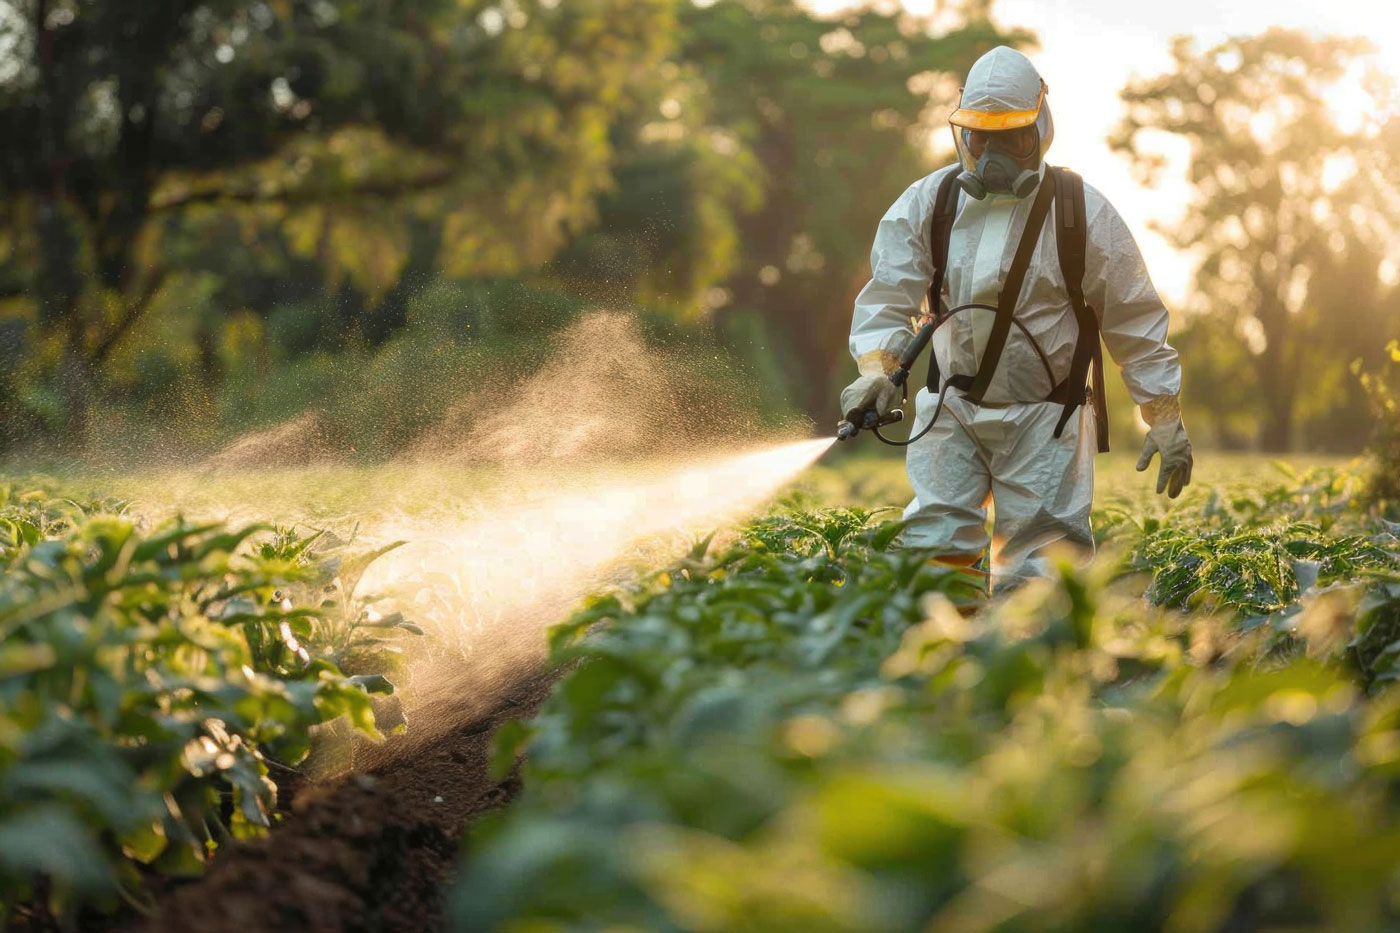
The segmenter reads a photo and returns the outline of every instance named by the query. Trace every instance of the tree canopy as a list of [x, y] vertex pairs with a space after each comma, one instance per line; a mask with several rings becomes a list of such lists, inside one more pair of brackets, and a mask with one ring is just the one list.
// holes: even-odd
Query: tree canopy
[[214, 396], [238, 347], [282, 355], [384, 341], [407, 325], [416, 296], [435, 281], [520, 277], [555, 283], [587, 301], [627, 303], [661, 319], [713, 322], [767, 365], [773, 393], [816, 406], [838, 374], [848, 300], [861, 283], [870, 230], [898, 190], [928, 170], [928, 110], [985, 47], [1026, 38], [994, 29], [985, 0], [965, 4], [960, 27], [938, 31], [925, 19], [861, 9], [836, 19], [819, 19], [791, 0], [501, 0], [426, 0], [158, 0], [135, 9], [114, 0], [0, 0], [0, 44], [12, 53], [0, 77], [0, 130], [40, 144], [8, 149], [0, 166], [0, 323], [16, 367], [8, 371], [3, 416], [9, 434], [46, 433], [79, 442], [93, 402], [125, 393], [149, 399], [195, 372]]
[[[766, 403], [824, 416], [848, 366], [844, 351], [851, 300], [866, 279], [870, 239], [880, 216], [902, 189], [945, 159], [940, 131], [962, 75], [986, 48], [1033, 38], [993, 24], [990, 0], [966, 0], [934, 21], [872, 4], [818, 18], [796, 0], [243, 0], [0, 0], [0, 132], [31, 141], [0, 154], [0, 437], [77, 447], [105, 417], [206, 419], [200, 439], [285, 416], [343, 383], [326, 375], [352, 356], [394, 374], [385, 346], [417, 340], [438, 359], [435, 379], [457, 385], [451, 349], [508, 356], [517, 341], [561, 326], [582, 307], [629, 307], [651, 326], [746, 357]], [[1168, 239], [1201, 260], [1181, 333], [1188, 408], [1207, 411], [1217, 442], [1357, 449], [1369, 418], [1350, 361], [1371, 368], [1400, 328], [1397, 90], [1367, 63], [1368, 43], [1274, 30], [1205, 49], [1178, 40], [1171, 69], [1124, 88], [1125, 115], [1113, 141], [1150, 183], [1163, 169], [1154, 140], [1164, 133], [1187, 142], [1192, 202]]]
[[1196, 282], [1198, 313], [1182, 346], [1193, 369], [1186, 388], [1202, 406], [1213, 408], [1226, 436], [1240, 429], [1239, 416], [1259, 423], [1257, 441], [1268, 450], [1289, 449], [1300, 417], [1311, 416], [1314, 443], [1355, 442], [1357, 419], [1365, 419], [1365, 406], [1346, 367], [1354, 357], [1376, 362], [1385, 342], [1380, 335], [1400, 333], [1400, 305], [1394, 285], [1400, 203], [1395, 87], [1365, 61], [1371, 45], [1362, 39], [1319, 38], [1275, 28], [1257, 36], [1235, 38], [1203, 51], [1183, 37], [1172, 45], [1173, 67], [1163, 75], [1133, 82], [1121, 92], [1127, 110], [1113, 143], [1131, 156], [1145, 181], [1158, 179], [1163, 163], [1151, 140], [1152, 131], [1170, 133], [1189, 141], [1192, 198], [1179, 225], [1163, 230], [1174, 245], [1201, 257]]
[[66, 395], [59, 407], [76, 435], [103, 365], [191, 253], [188, 240], [206, 241], [214, 211], [246, 228], [275, 231], [283, 253], [321, 265], [329, 287], [348, 277], [373, 304], [412, 266], [460, 274], [515, 270], [541, 261], [595, 217], [594, 198], [611, 181], [610, 125], [629, 103], [626, 91], [657, 65], [667, 51], [675, 15], [670, 0], [590, 0], [586, 3], [353, 0], [166, 0], [134, 6], [112, 0], [9, 0], [0, 6], [0, 29], [12, 63], [0, 74], [0, 132], [38, 145], [9, 147], [3, 159], [5, 292], [35, 304], [27, 361], [35, 384], [54, 372]]

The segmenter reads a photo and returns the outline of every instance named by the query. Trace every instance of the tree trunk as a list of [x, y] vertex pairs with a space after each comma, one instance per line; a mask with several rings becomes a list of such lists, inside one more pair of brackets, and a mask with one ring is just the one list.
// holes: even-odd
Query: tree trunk
[[69, 338], [66, 344], [60, 372], [60, 382], [64, 403], [64, 421], [59, 432], [63, 453], [76, 456], [85, 449], [89, 440], [90, 417], [95, 375], [87, 348], [83, 345], [82, 332], [75, 308]]
[[1294, 407], [1300, 374], [1296, 372], [1294, 348], [1298, 340], [1288, 332], [1293, 322], [1282, 300], [1278, 297], [1279, 287], [1277, 282], [1268, 280], [1261, 283], [1263, 292], [1256, 315], [1265, 339], [1265, 349], [1254, 361], [1258, 385], [1263, 397], [1264, 417], [1258, 437], [1259, 446], [1267, 452], [1285, 452], [1291, 450]]
[[1291, 392], [1277, 395], [1271, 395], [1265, 399], [1265, 416], [1259, 435], [1259, 444], [1262, 450], [1273, 453], [1283, 453], [1292, 450], [1293, 420], [1293, 397]]

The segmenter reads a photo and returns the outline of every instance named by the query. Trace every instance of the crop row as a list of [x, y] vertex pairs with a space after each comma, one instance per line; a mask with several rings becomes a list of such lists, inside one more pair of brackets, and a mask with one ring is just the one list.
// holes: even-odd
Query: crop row
[[119, 502], [81, 503], [0, 486], [0, 915], [68, 919], [126, 901], [140, 910], [152, 875], [197, 874], [220, 843], [265, 831], [276, 815], [277, 789], [272, 769], [286, 776], [309, 752], [313, 727], [343, 717], [366, 736], [378, 736], [370, 694], [391, 692], [392, 631], [413, 627], [399, 617], [376, 618], [353, 593], [359, 577], [378, 553], [352, 554], [326, 537], [259, 525], [232, 528], [174, 520], [143, 530]]
[[747, 526], [733, 545], [713, 552], [703, 543], [684, 560], [634, 587], [597, 598], [553, 634], [553, 657], [568, 673], [536, 719], [504, 728], [497, 741], [497, 767], [506, 769], [524, 751], [525, 795], [472, 839], [452, 901], [455, 921], [466, 929], [918, 930], [1206, 930], [1301, 922], [1314, 928], [1372, 930], [1400, 924], [1400, 691], [1387, 690], [1400, 649], [1400, 540], [1379, 515], [1358, 510], [1345, 475], [1328, 472], [1226, 498], [1214, 494], [1162, 521], [1125, 508], [1099, 514], [1106, 555], [1087, 571], [1071, 566], [970, 614], [965, 579], [889, 546], [899, 528], [860, 510], [784, 511]]

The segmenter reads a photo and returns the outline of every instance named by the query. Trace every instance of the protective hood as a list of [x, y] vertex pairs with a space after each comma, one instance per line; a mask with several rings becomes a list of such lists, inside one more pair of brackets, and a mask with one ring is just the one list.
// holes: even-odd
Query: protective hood
[[1034, 124], [1038, 129], [1041, 163], [1054, 137], [1054, 128], [1047, 97], [1048, 88], [1031, 61], [1023, 53], [1004, 46], [999, 46], [982, 55], [969, 71], [958, 108], [949, 118], [965, 169], [975, 170], [975, 162], [969, 165], [960, 128], [988, 131], [1010, 130]]

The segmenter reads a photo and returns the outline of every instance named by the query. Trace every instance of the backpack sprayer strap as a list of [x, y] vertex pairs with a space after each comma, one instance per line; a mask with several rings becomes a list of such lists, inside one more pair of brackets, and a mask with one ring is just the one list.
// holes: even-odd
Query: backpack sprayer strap
[[[938, 189], [931, 221], [930, 241], [933, 272], [927, 298], [927, 314], [936, 320], [940, 316], [943, 286], [945, 281], [951, 230], [957, 214], [960, 195], [956, 182], [957, 171], [948, 171]], [[930, 347], [927, 386], [931, 393], [939, 393], [941, 380], [936, 354]]]
[[976, 374], [965, 396], [975, 403], [980, 403], [990, 384], [1004, 348], [1025, 278], [1053, 199], [1053, 179], [1048, 172], [1039, 187], [1009, 271], [999, 296], [996, 316]]
[[[979, 405], [994, 372], [1014, 320], [1014, 310], [1033, 249], [1039, 238], [1052, 193], [1055, 205], [1057, 249], [1068, 296], [1080, 331], [1067, 378], [1054, 386], [1046, 400], [1064, 405], [1054, 436], [1059, 437], [1073, 411], [1090, 399], [1095, 408], [1098, 450], [1108, 451], [1108, 421], [1100, 331], [1096, 312], [1087, 304], [1083, 291], [1087, 246], [1087, 216], [1082, 178], [1077, 173], [1062, 167], [1048, 166], [997, 305], [997, 316], [976, 376], [952, 375], [944, 386], [935, 355], [930, 349], [928, 388], [937, 395], [945, 388], [956, 388]], [[958, 197], [951, 172], [940, 184], [931, 223], [931, 255], [934, 271], [929, 292], [929, 309], [937, 309], [946, 273], [951, 229], [957, 213]], [[1050, 372], [1044, 352], [1026, 332], [1043, 363]], [[1085, 388], [1086, 380], [1092, 368], [1092, 391]]]
[[1058, 438], [1075, 410], [1086, 401], [1085, 385], [1091, 366], [1093, 370], [1093, 391], [1087, 394], [1095, 408], [1098, 451], [1105, 452], [1109, 450], [1107, 413], [1099, 323], [1096, 313], [1086, 302], [1082, 284], [1085, 271], [1087, 246], [1087, 221], [1083, 182], [1077, 174], [1065, 168], [1052, 169], [1057, 195], [1057, 245], [1062, 272], [1079, 331], [1068, 375], [1049, 398], [1064, 405], [1053, 435]]
[[[1054, 433], [1058, 438], [1076, 408], [1091, 400], [1096, 412], [1098, 450], [1108, 451], [1108, 424], [1100, 331], [1096, 312], [1087, 304], [1083, 291], [1087, 246], [1087, 219], [1082, 178], [1071, 170], [1060, 167], [1047, 167], [995, 310], [997, 315], [976, 376], [954, 375], [943, 381], [934, 351], [930, 349], [927, 388], [939, 399], [933, 416], [923, 429], [904, 442], [887, 439], [876, 428], [875, 432], [883, 442], [903, 447], [926, 435], [941, 413], [946, 390], [953, 387], [979, 406], [998, 364], [1012, 323], [1022, 327], [1053, 381], [1047, 356], [1022, 324], [1013, 315], [1032, 255], [1040, 237], [1052, 199], [1056, 207], [1056, 242], [1062, 272], [1079, 331], [1069, 375], [1052, 389], [1045, 401], [1064, 406]], [[952, 228], [961, 198], [955, 183], [955, 172], [948, 172], [940, 183], [931, 217], [930, 248], [933, 271], [927, 297], [926, 323], [909, 347], [896, 381], [902, 388], [913, 360], [930, 340], [934, 329], [958, 311], [982, 305], [966, 305], [944, 313], [942, 300]], [[1085, 386], [1092, 367], [1092, 391]]]

